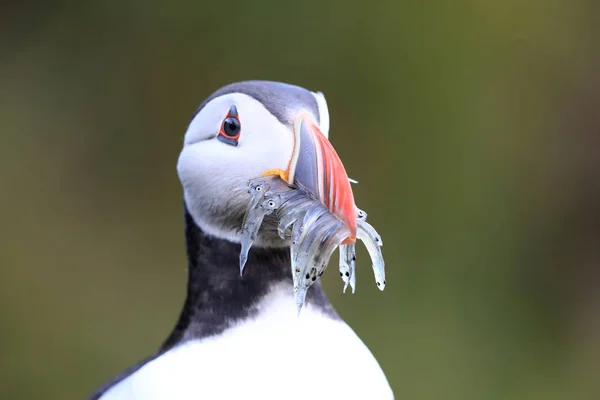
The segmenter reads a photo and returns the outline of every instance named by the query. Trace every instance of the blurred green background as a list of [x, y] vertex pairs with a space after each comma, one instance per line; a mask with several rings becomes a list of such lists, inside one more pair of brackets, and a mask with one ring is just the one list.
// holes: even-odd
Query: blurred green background
[[331, 113], [331, 138], [351, 176], [361, 182], [354, 188], [357, 203], [384, 237], [389, 283], [383, 294], [376, 289], [365, 251], [359, 252], [358, 293], [341, 295], [342, 282], [331, 268], [323, 277], [331, 302], [376, 354], [399, 399], [600, 399], [600, 4], [594, 0], [422, 1], [187, 1], [94, 1], [80, 2], [7, 2], [0, 13], [0, 399], [82, 399], [119, 371], [154, 351], [175, 324], [184, 297], [186, 273], [180, 184], [174, 169], [188, 120], [201, 101], [213, 91], [230, 82], [249, 79], [278, 80], [325, 92]]

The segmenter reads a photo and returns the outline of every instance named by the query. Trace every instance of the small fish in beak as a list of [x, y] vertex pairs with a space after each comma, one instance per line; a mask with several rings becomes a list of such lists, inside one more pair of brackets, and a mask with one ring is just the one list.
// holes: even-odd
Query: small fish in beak
[[[348, 286], [350, 286], [353, 294], [355, 291], [356, 280], [355, 269], [355, 263], [356, 259], [355, 250], [355, 243], [347, 244], [340, 245], [340, 258], [339, 271], [343, 281], [344, 281], [344, 285], [343, 292], [345, 293]], [[356, 213], [357, 223], [360, 224], [366, 223], [367, 213], [357, 207], [356, 208]], [[376, 266], [374, 263], [373, 268], [382, 269], [384, 275], [384, 265]], [[377, 275], [382, 275], [378, 271]]]
[[345, 293], [348, 286], [350, 285], [353, 295], [355, 291], [356, 276], [355, 273], [355, 248], [354, 244], [349, 244], [347, 245], [340, 245], [340, 260], [339, 269], [340, 275], [344, 283], [343, 292]]
[[[307, 290], [324, 272], [335, 249], [340, 248], [340, 273], [344, 282], [344, 292], [349, 284], [354, 294], [355, 284], [355, 240], [348, 242], [353, 234], [347, 223], [329, 209], [309, 190], [301, 184], [290, 185], [275, 174], [250, 180], [248, 191], [251, 195], [251, 200], [243, 222], [240, 261], [240, 273], [243, 273], [249, 250], [256, 238], [265, 215], [274, 214], [278, 222], [278, 234], [283, 239], [291, 241], [291, 265], [295, 300], [299, 313], [304, 304]], [[381, 250], [382, 240], [373, 227], [366, 222], [366, 213], [356, 207], [355, 211], [356, 229], [356, 237], [364, 242], [371, 257], [377, 286], [382, 291], [385, 287], [385, 268]]]

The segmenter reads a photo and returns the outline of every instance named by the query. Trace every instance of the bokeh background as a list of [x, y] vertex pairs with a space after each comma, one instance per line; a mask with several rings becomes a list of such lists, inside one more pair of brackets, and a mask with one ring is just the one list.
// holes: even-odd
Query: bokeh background
[[84, 2], [8, 1], [0, 13], [0, 399], [82, 399], [119, 371], [154, 351], [175, 324], [183, 300], [186, 276], [180, 185], [174, 169], [188, 120], [203, 98], [232, 80], [261, 79], [284, 81], [326, 93], [331, 115], [331, 138], [351, 176], [361, 182], [354, 190], [357, 200], [384, 238], [389, 283], [383, 294], [376, 289], [365, 251], [359, 253], [358, 293], [341, 295], [342, 283], [332, 267], [322, 278], [334, 306], [373, 350], [387, 375], [398, 399], [600, 399], [600, 3], [594, 0], [416, 1], [189, 1], [93, 0]]

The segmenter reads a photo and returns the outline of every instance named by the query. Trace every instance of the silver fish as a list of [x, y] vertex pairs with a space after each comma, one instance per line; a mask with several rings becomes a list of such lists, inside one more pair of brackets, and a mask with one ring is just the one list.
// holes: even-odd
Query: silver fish
[[344, 283], [343, 293], [345, 293], [348, 286], [350, 286], [354, 295], [355, 291], [355, 284], [356, 280], [355, 271], [355, 243], [340, 245], [339, 248], [340, 258], [339, 269], [340, 275]]
[[[339, 270], [344, 282], [344, 292], [349, 285], [354, 293], [356, 284], [355, 261], [355, 242], [346, 240], [352, 235], [349, 227], [306, 189], [299, 185], [289, 185], [277, 176], [266, 176], [251, 180], [248, 184], [251, 198], [242, 226], [242, 250], [240, 254], [240, 273], [242, 273], [251, 247], [257, 236], [265, 216], [273, 214], [278, 221], [277, 232], [282, 239], [290, 241], [291, 270], [293, 279], [293, 292], [299, 313], [304, 304], [307, 292], [310, 287], [324, 272], [334, 251], [339, 247], [340, 255]], [[385, 286], [385, 265], [381, 251], [382, 241], [380, 236], [371, 225], [366, 222], [367, 213], [356, 207], [357, 219], [356, 238], [362, 240], [370, 255], [377, 285], [381, 291]]]

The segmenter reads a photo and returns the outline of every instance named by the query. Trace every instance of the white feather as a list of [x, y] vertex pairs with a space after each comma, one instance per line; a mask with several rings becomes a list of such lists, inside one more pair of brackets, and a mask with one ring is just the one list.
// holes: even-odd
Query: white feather
[[313, 92], [317, 102], [319, 113], [319, 126], [321, 130], [325, 137], [329, 138], [330, 120], [329, 114], [328, 107], [324, 94], [321, 92]]
[[274, 289], [258, 306], [258, 314], [253, 320], [246, 320], [219, 335], [201, 340], [191, 341], [175, 348], [149, 363], [105, 393], [101, 400], [145, 400], [262, 399], [318, 400], [323, 399], [394, 399], [393, 394], [382, 371], [374, 357], [349, 326], [342, 321], [331, 319], [309, 305], [297, 317], [289, 284], [284, 284]]

